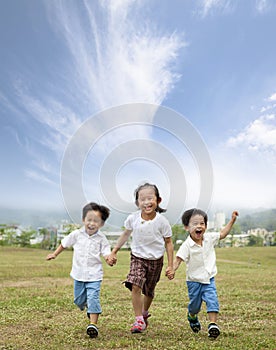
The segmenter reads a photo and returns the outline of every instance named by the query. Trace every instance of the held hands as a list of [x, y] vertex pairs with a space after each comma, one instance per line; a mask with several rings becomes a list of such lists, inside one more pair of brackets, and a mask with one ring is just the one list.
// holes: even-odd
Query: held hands
[[112, 253], [111, 254], [107, 256], [105, 260], [106, 260], [107, 264], [110, 266], [112, 266], [116, 264], [117, 260], [116, 254]]
[[175, 274], [175, 272], [173, 268], [169, 267], [167, 267], [166, 270], [165, 275], [169, 278], [167, 279], [172, 280], [174, 278]]

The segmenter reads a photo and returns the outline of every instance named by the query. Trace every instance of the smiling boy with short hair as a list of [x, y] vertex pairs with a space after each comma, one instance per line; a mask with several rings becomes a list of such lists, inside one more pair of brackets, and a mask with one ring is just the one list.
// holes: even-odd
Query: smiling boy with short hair
[[197, 333], [201, 328], [197, 315], [201, 308], [202, 301], [206, 302], [208, 316], [210, 321], [208, 328], [208, 335], [210, 339], [215, 339], [221, 333], [216, 323], [219, 310], [219, 306], [215, 282], [214, 278], [217, 273], [215, 247], [219, 240], [223, 239], [227, 236], [236, 220], [239, 212], [233, 211], [231, 219], [220, 232], [206, 233], [208, 217], [204, 211], [195, 208], [185, 211], [182, 217], [182, 221], [185, 229], [189, 232], [189, 236], [181, 246], [178, 251], [174, 263], [174, 270], [177, 270], [183, 260], [186, 264], [186, 278], [189, 298], [188, 313], [188, 321], [193, 332]]
[[70, 275], [74, 280], [74, 303], [83, 311], [87, 306], [87, 313], [90, 323], [87, 328], [87, 334], [92, 338], [98, 337], [98, 332], [97, 323], [99, 314], [102, 312], [99, 298], [100, 294], [100, 289], [103, 276], [103, 271], [101, 257], [102, 255], [111, 267], [114, 263], [107, 259], [111, 251], [109, 242], [105, 236], [100, 230], [109, 216], [109, 208], [92, 202], [86, 205], [83, 209], [83, 213], [82, 217], [83, 223], [83, 227], [73, 231], [62, 240], [55, 252], [48, 255], [46, 259], [49, 260], [55, 259], [65, 248], [74, 247], [72, 269]]

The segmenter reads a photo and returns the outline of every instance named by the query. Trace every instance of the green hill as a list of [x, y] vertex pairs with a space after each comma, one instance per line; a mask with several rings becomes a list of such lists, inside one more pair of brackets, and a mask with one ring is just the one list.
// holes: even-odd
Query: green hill
[[250, 214], [248, 214], [239, 218], [239, 223], [242, 231], [246, 231], [250, 229], [259, 228], [264, 228], [268, 230], [269, 231], [276, 231], [276, 209], [269, 209], [271, 210], [267, 210]]

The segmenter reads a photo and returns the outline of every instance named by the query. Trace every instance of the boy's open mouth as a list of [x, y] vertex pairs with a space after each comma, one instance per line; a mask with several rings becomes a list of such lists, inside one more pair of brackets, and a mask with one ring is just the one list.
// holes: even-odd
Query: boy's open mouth
[[202, 230], [201, 229], [197, 229], [195, 232], [197, 233], [195, 234], [199, 234], [198, 235], [202, 233]]

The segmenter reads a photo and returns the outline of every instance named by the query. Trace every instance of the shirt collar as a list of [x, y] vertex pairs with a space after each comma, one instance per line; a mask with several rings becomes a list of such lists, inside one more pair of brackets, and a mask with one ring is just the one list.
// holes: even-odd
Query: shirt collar
[[[201, 246], [198, 244], [192, 239], [190, 235], [189, 234], [188, 241], [189, 239], [189, 244], [191, 247], [196, 245], [197, 246]], [[204, 234], [203, 236], [203, 242], [204, 240]]]

